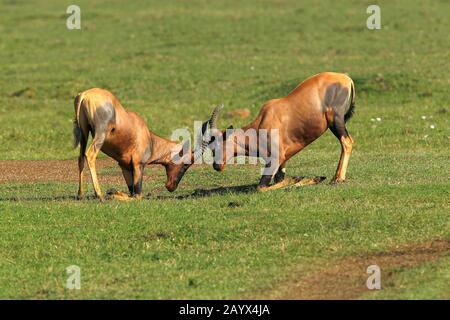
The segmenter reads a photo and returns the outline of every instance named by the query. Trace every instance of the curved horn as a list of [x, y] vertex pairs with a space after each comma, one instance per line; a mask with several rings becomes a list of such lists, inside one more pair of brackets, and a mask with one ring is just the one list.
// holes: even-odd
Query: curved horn
[[221, 110], [223, 109], [224, 105], [222, 102], [221, 104], [215, 107], [211, 116], [210, 121], [209, 119], [210, 128], [212, 129], [216, 129], [217, 121], [217, 119]]
[[210, 142], [211, 138], [210, 133], [210, 129], [216, 129], [217, 121], [220, 111], [223, 109], [224, 105], [223, 103], [215, 107], [209, 120], [204, 122], [202, 125], [202, 129], [198, 136], [197, 137], [197, 141], [202, 140], [202, 144], [200, 149], [196, 150], [194, 153], [194, 161], [201, 157], [208, 146]]

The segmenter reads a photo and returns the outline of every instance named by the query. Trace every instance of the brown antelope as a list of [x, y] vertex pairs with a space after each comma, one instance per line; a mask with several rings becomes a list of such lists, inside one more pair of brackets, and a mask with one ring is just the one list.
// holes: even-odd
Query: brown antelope
[[[101, 151], [117, 161], [121, 168], [131, 196], [139, 197], [141, 193], [144, 169], [145, 165], [152, 164], [159, 164], [165, 166], [167, 178], [165, 186], [171, 192], [175, 190], [186, 171], [203, 152], [207, 144], [203, 143], [200, 149], [196, 151], [191, 151], [189, 146], [182, 145], [159, 136], [149, 130], [144, 120], [135, 113], [125, 110], [115, 96], [107, 90], [93, 88], [78, 94], [74, 101], [75, 110], [74, 129], [74, 147], [80, 146], [80, 153], [78, 161], [79, 173], [79, 183], [78, 198], [83, 198], [83, 168], [86, 160], [91, 173], [92, 180], [96, 196], [101, 200], [103, 200], [97, 176], [95, 164], [97, 154]], [[214, 126], [220, 107], [216, 107], [209, 121], [209, 126]], [[86, 151], [89, 132], [92, 132], [93, 141]], [[172, 156], [174, 152], [179, 155], [179, 161], [175, 161]], [[204, 134], [207, 127], [208, 120], [202, 126]]]
[[[255, 120], [240, 130], [233, 130], [232, 127], [212, 137], [210, 147], [213, 151], [214, 161], [213, 166], [215, 170], [220, 171], [224, 170], [226, 164], [231, 158], [241, 155], [250, 155], [252, 150], [258, 156], [265, 155], [267, 165], [257, 188], [266, 188], [270, 183], [273, 176], [275, 184], [282, 182], [285, 177], [285, 170], [286, 162], [293, 156], [319, 137], [329, 128], [341, 143], [341, 154], [336, 173], [332, 182], [339, 183], [345, 180], [348, 163], [352, 148], [353, 141], [346, 128], [346, 123], [352, 116], [355, 106], [355, 90], [353, 80], [345, 74], [328, 72], [324, 72], [313, 76], [300, 83], [294, 90], [285, 97], [268, 101], [264, 104]], [[262, 146], [259, 139], [253, 146], [249, 141], [247, 131], [261, 131], [265, 129], [270, 133], [271, 129], [278, 129], [278, 134], [276, 166], [270, 166], [271, 158], [266, 146]]]

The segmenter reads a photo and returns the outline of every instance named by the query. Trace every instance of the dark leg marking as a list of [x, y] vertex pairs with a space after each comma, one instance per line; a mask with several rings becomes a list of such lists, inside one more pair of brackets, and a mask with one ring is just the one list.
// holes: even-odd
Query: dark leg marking
[[346, 137], [348, 136], [348, 132], [345, 125], [345, 121], [344, 116], [336, 115], [334, 117], [333, 123], [330, 123], [330, 127], [329, 127], [333, 134], [340, 140], [341, 137]]
[[[131, 195], [140, 195], [142, 191], [143, 176], [144, 172], [144, 168], [145, 164], [141, 163], [134, 169], [133, 170], [133, 175], [135, 175], [137, 171], [137, 181], [133, 180], [134, 183], [133, 188], [134, 193]], [[137, 168], [138, 170], [135, 169]]]
[[124, 166], [122, 165], [120, 166], [122, 170], [123, 176], [127, 185], [129, 192], [130, 196], [131, 195], [133, 188], [132, 174], [131, 170], [128, 166]]
[[280, 166], [277, 172], [274, 177], [274, 183], [280, 183], [280, 182], [284, 181], [285, 177], [285, 168], [284, 166]]
[[130, 195], [130, 196], [134, 196], [135, 194], [135, 169], [134, 165], [131, 165], [130, 171], [131, 175], [131, 182], [129, 186], [128, 187]]

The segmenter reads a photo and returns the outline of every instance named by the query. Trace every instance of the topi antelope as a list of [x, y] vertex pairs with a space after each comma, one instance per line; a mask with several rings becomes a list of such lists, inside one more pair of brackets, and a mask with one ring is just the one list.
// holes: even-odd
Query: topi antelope
[[[175, 190], [186, 171], [203, 153], [208, 143], [203, 142], [201, 147], [196, 151], [191, 151], [189, 146], [179, 144], [159, 136], [149, 130], [144, 120], [135, 113], [125, 110], [115, 96], [107, 90], [93, 88], [78, 94], [74, 101], [75, 110], [74, 129], [74, 147], [80, 146], [80, 153], [78, 161], [79, 173], [79, 182], [78, 199], [83, 198], [83, 168], [86, 160], [91, 173], [92, 180], [96, 196], [101, 200], [103, 200], [97, 176], [95, 164], [97, 156], [100, 150], [117, 161], [122, 170], [123, 175], [127, 184], [130, 196], [139, 197], [141, 193], [144, 169], [145, 165], [152, 164], [159, 164], [165, 166], [167, 178], [165, 186], [171, 192]], [[203, 124], [202, 128], [204, 135], [209, 126], [214, 127], [221, 105], [214, 109], [211, 119]], [[86, 151], [89, 132], [91, 132], [93, 137], [92, 143]], [[178, 161], [174, 160], [173, 153], [178, 155]]]
[[[313, 76], [300, 83], [294, 90], [285, 97], [271, 100], [265, 103], [254, 121], [239, 130], [235, 130], [231, 127], [224, 131], [216, 133], [210, 140], [210, 147], [213, 151], [214, 161], [213, 166], [215, 170], [220, 171], [224, 170], [226, 164], [234, 157], [242, 155], [254, 155], [264, 158], [266, 165], [257, 189], [263, 189], [268, 187], [273, 178], [275, 184], [282, 182], [285, 178], [285, 167], [288, 160], [319, 137], [329, 128], [340, 142], [341, 146], [341, 154], [336, 173], [332, 182], [339, 183], [345, 180], [348, 163], [352, 148], [353, 141], [346, 128], [346, 123], [352, 116], [355, 106], [355, 90], [353, 80], [345, 74], [328, 72], [324, 72]], [[251, 143], [248, 132], [260, 132], [267, 129], [269, 137], [274, 128], [278, 130], [276, 157], [267, 150], [270, 143], [262, 144], [259, 138], [256, 143]]]

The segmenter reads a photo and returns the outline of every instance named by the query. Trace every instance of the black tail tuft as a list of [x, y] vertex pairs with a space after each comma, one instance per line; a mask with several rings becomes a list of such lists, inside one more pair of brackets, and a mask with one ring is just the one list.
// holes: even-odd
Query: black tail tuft
[[352, 102], [349, 109], [345, 115], [344, 116], [344, 120], [346, 123], [349, 119], [350, 120], [353, 115], [355, 111], [355, 104]]
[[78, 148], [76, 147], [80, 144], [81, 138], [81, 129], [79, 125], [78, 126], [78, 121], [75, 119], [73, 122], [73, 138], [74, 136], [73, 144], [73, 148]]
[[73, 143], [73, 147], [75, 150], [80, 143], [82, 134], [81, 129], [79, 122], [79, 118], [81, 103], [83, 99], [83, 93], [81, 93], [76, 96], [74, 100], [74, 104], [75, 114], [73, 122], [73, 138], [74, 136]]
[[356, 105], [355, 104], [355, 91], [353, 81], [351, 84], [351, 91], [350, 96], [351, 100], [349, 108], [347, 112], [345, 113], [344, 118], [345, 123], [349, 120], [350, 120], [353, 115], [354, 114]]

